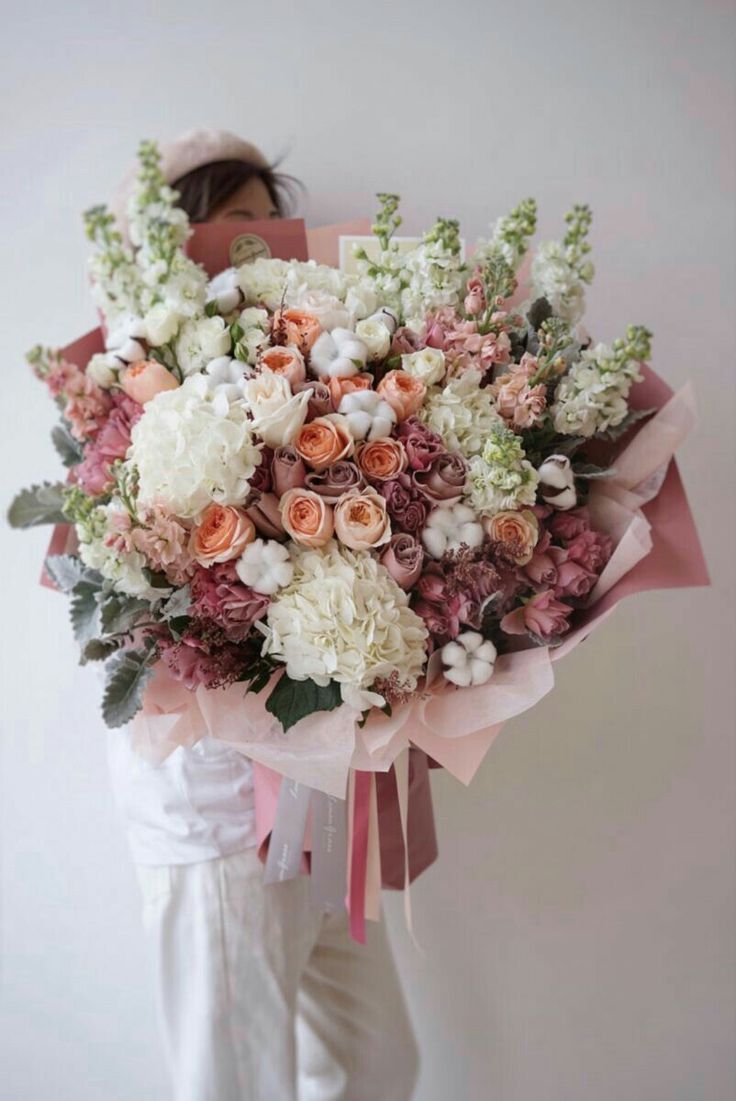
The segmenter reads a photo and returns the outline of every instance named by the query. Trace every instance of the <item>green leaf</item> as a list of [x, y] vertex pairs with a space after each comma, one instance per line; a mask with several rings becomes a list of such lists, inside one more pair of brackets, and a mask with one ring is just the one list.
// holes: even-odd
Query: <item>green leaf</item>
[[101, 574], [85, 566], [80, 558], [70, 555], [54, 555], [46, 558], [45, 567], [50, 576], [63, 592], [71, 592], [79, 582], [84, 581], [101, 586], [103, 579]]
[[81, 444], [74, 438], [66, 425], [62, 424], [56, 426], [51, 433], [52, 442], [64, 465], [70, 467], [80, 463], [83, 458], [83, 449]]
[[147, 601], [123, 594], [114, 593], [105, 600], [101, 607], [101, 622], [104, 633], [109, 635], [122, 634], [128, 633], [135, 625], [142, 615], [150, 613], [150, 606]]
[[62, 510], [64, 496], [67, 486], [63, 483], [51, 483], [45, 482], [40, 485], [35, 485], [20, 492], [9, 507], [7, 515], [9, 524], [15, 528], [26, 528], [39, 525], [64, 523], [68, 522]]
[[145, 688], [153, 673], [154, 648], [150, 647], [143, 650], [121, 650], [114, 654], [106, 663], [106, 676], [107, 680], [102, 709], [103, 716], [108, 726], [113, 727], [122, 726], [132, 718], [141, 707]]
[[330, 711], [341, 705], [342, 700], [339, 683], [331, 681], [324, 687], [317, 685], [313, 680], [296, 681], [284, 673], [272, 690], [266, 702], [266, 709], [280, 721], [285, 731], [309, 714], [319, 711]]
[[100, 586], [86, 581], [80, 581], [72, 591], [70, 614], [74, 635], [77, 641], [83, 646], [101, 633], [100, 608], [99, 602]]
[[120, 648], [119, 641], [112, 639], [92, 639], [82, 648], [80, 660], [80, 664], [84, 665], [91, 661], [103, 661], [110, 657], [114, 652]]
[[158, 614], [165, 620], [179, 619], [188, 613], [191, 603], [190, 589], [189, 585], [185, 585], [175, 591], [171, 596], [159, 609]]

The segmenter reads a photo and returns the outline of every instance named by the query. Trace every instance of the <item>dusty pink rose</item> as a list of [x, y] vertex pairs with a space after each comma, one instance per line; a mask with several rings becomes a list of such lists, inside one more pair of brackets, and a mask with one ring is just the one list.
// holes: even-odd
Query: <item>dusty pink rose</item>
[[467, 463], [460, 453], [446, 453], [437, 457], [427, 471], [416, 471], [413, 475], [414, 483], [427, 497], [436, 502], [457, 500], [462, 496], [467, 474]]
[[143, 405], [154, 398], [159, 393], [178, 388], [179, 383], [170, 371], [160, 363], [154, 360], [144, 360], [135, 363], [128, 367], [121, 376], [120, 383], [122, 389], [129, 397]]
[[263, 493], [244, 510], [253, 522], [259, 535], [267, 538], [284, 540], [285, 532], [281, 518], [279, 497], [272, 493]]
[[403, 444], [406, 451], [409, 465], [414, 470], [427, 471], [438, 457], [447, 453], [442, 437], [428, 428], [416, 417], [410, 417], [399, 425], [396, 434]]
[[267, 349], [261, 354], [260, 361], [261, 366], [285, 377], [293, 388], [306, 379], [306, 370], [303, 355], [297, 347], [289, 345], [285, 346], [274, 346]]
[[407, 590], [412, 588], [421, 574], [424, 556], [423, 548], [413, 536], [406, 533], [397, 533], [392, 536], [390, 541], [380, 557], [381, 562], [402, 589]]
[[595, 574], [600, 574], [610, 558], [612, 550], [612, 540], [608, 535], [592, 530], [587, 530], [579, 533], [566, 546], [568, 558]]
[[424, 383], [402, 370], [390, 370], [382, 379], [376, 388], [378, 393], [385, 399], [394, 411], [400, 423], [416, 413], [423, 403], [427, 388]]
[[547, 523], [548, 530], [553, 537], [566, 541], [574, 540], [581, 533], [590, 530], [590, 518], [587, 508], [581, 507], [572, 510], [562, 511], [554, 510]]
[[132, 399], [118, 392], [111, 399], [111, 410], [104, 424], [94, 440], [85, 447], [83, 462], [77, 466], [75, 473], [78, 481], [85, 491], [92, 496], [101, 495], [111, 484], [110, 466], [114, 461], [124, 458], [129, 448], [132, 428], [143, 413], [143, 407]]
[[335, 411], [330, 392], [326, 383], [316, 380], [308, 380], [295, 386], [292, 392], [297, 393], [306, 391], [310, 392], [307, 408], [307, 421], [311, 421], [317, 418], [325, 416]]
[[348, 490], [362, 488], [366, 485], [365, 478], [354, 462], [347, 460], [338, 460], [322, 472], [309, 471], [306, 476], [305, 486], [321, 496], [329, 503], [336, 503]]
[[544, 551], [536, 550], [530, 560], [525, 564], [523, 573], [532, 583], [536, 588], [555, 588], [558, 576], [558, 567], [567, 559], [567, 552], [560, 547], [548, 546]]
[[344, 494], [334, 507], [334, 527], [337, 538], [351, 549], [364, 550], [383, 545], [391, 538], [391, 524], [383, 497], [369, 487], [363, 490], [354, 489]]
[[427, 345], [423, 334], [418, 333], [407, 327], [400, 327], [395, 332], [393, 336], [390, 351], [390, 358], [400, 357], [402, 355], [411, 353], [422, 349]]
[[333, 509], [322, 497], [310, 490], [301, 488], [294, 488], [289, 490], [282, 496], [280, 504], [282, 522], [286, 531], [297, 544], [312, 548], [323, 547], [331, 538], [334, 530]]
[[264, 617], [269, 605], [269, 598], [253, 591], [239, 580], [232, 562], [213, 565], [210, 569], [198, 568], [191, 582], [192, 603], [188, 614], [213, 620], [232, 642], [242, 641], [249, 633], [255, 621]]
[[424, 527], [430, 508], [427, 498], [414, 486], [411, 476], [408, 472], [403, 472], [394, 479], [381, 483], [380, 490], [386, 501], [387, 509], [395, 530], [416, 534]]
[[304, 462], [291, 444], [280, 446], [275, 449], [271, 463], [271, 476], [275, 493], [281, 496], [290, 489], [304, 486], [306, 477], [306, 468]]
[[544, 590], [535, 594], [521, 606], [505, 615], [500, 624], [501, 630], [510, 635], [522, 635], [530, 633], [545, 642], [565, 632], [569, 628], [568, 618], [572, 611], [571, 607], [557, 600], [551, 590]]

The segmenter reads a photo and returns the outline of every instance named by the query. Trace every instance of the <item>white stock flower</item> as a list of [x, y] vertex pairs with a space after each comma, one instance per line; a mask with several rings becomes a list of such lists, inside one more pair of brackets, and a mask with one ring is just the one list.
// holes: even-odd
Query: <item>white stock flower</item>
[[176, 340], [175, 351], [177, 362], [185, 377], [201, 371], [209, 361], [227, 354], [231, 347], [231, 338], [228, 326], [222, 317], [214, 316], [187, 321], [182, 327]]
[[114, 353], [98, 353], [92, 356], [86, 367], [85, 373], [102, 389], [109, 389], [117, 383], [119, 370], [123, 365], [121, 361]]
[[384, 702], [383, 697], [369, 690], [376, 680], [394, 675], [407, 691], [414, 691], [426, 657], [427, 632], [422, 620], [409, 606], [409, 597], [368, 551], [353, 551], [332, 541], [319, 550], [291, 546], [291, 557], [295, 567], [292, 581], [272, 599], [262, 630], [267, 637], [262, 651], [285, 663], [287, 674], [296, 681], [310, 678], [323, 687], [331, 681], [339, 682], [343, 700], [358, 708]]
[[599, 344], [593, 348], [584, 350], [557, 387], [552, 412], [555, 430], [566, 435], [577, 435], [587, 438], [621, 424], [628, 412], [628, 396], [632, 384], [641, 378], [638, 361], [618, 355], [606, 345]]
[[273, 311], [279, 308], [284, 291], [289, 264], [286, 260], [271, 258], [259, 258], [254, 261], [243, 265], [237, 269], [237, 277], [240, 288], [245, 298], [246, 305], [262, 305]]
[[454, 640], [446, 644], [441, 651], [444, 677], [453, 683], [462, 687], [474, 686], [486, 683], [493, 673], [497, 652], [493, 642], [484, 638], [480, 633], [468, 630], [463, 632]]
[[473, 548], [481, 545], [484, 534], [483, 529], [472, 507], [462, 502], [458, 502], [450, 505], [442, 505], [432, 510], [428, 517], [422, 533], [422, 542], [429, 554], [438, 559], [448, 550], [457, 550], [463, 544]]
[[90, 530], [81, 524], [75, 525], [79, 543], [79, 554], [82, 561], [88, 568], [99, 571], [106, 580], [111, 581], [117, 591], [154, 602], [170, 594], [171, 589], [152, 587], [143, 570], [149, 566], [144, 554], [134, 550], [125, 550], [121, 545], [121, 540], [115, 538], [116, 526], [116, 517], [124, 515], [121, 504], [113, 502], [98, 508], [97, 515], [104, 515], [104, 532], [89, 539]]
[[538, 479], [538, 474], [530, 462], [526, 459], [521, 440], [513, 431], [500, 422], [492, 427], [481, 453], [471, 458], [465, 488], [466, 495], [479, 514], [491, 516], [500, 511], [517, 509], [535, 504]]
[[361, 390], [345, 394], [340, 401], [338, 412], [344, 415], [352, 436], [356, 440], [373, 440], [389, 436], [392, 428], [396, 421], [396, 414], [392, 407], [374, 390]]
[[293, 395], [287, 378], [264, 367], [257, 375], [244, 381], [243, 386], [244, 399], [252, 415], [252, 427], [268, 446], [276, 447], [291, 443], [306, 419], [310, 392], [306, 390]]
[[445, 386], [430, 389], [418, 414], [423, 423], [441, 436], [449, 451], [460, 451], [467, 459], [480, 453], [492, 427], [503, 423], [495, 408], [489, 388], [480, 389], [481, 372], [470, 368], [460, 376], [449, 380]]
[[402, 369], [408, 374], [424, 383], [428, 387], [439, 383], [445, 375], [445, 358], [442, 350], [430, 347], [425, 348], [411, 353], [401, 355]]
[[550, 304], [555, 314], [573, 324], [580, 320], [585, 310], [585, 288], [575, 265], [570, 262], [565, 246], [561, 242], [552, 241], [541, 244], [537, 250], [532, 266], [532, 284], [535, 297], [545, 297]]
[[245, 550], [234, 566], [241, 581], [258, 593], [271, 596], [291, 581], [294, 571], [288, 548], [275, 540], [267, 540], [258, 538], [246, 546]]
[[192, 519], [213, 501], [227, 505], [242, 504], [249, 490], [249, 483], [260, 461], [260, 450], [254, 438], [245, 403], [240, 400], [229, 403], [226, 409], [216, 407], [208, 379], [201, 374], [186, 379], [177, 389], [158, 394], [146, 404], [143, 415], [133, 428], [128, 456], [138, 471], [140, 503], [160, 501], [175, 515], [185, 519]]
[[237, 270], [233, 266], [217, 274], [208, 284], [206, 296], [208, 302], [215, 302], [219, 311], [224, 314], [229, 314], [237, 308], [242, 299]]
[[575, 507], [577, 500], [574, 475], [569, 457], [562, 455], [552, 455], [547, 458], [538, 469], [540, 498], [547, 504], [559, 510], [564, 511]]
[[317, 338], [310, 352], [310, 367], [319, 378], [340, 377], [349, 377], [360, 371], [366, 364], [368, 353], [366, 345], [349, 329], [337, 328], [330, 333], [324, 332]]

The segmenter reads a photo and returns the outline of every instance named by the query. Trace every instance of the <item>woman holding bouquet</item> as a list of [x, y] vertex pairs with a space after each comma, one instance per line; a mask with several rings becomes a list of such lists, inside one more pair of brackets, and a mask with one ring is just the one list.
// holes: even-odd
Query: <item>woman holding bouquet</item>
[[[124, 817], [144, 899], [144, 919], [154, 956], [159, 1010], [176, 1101], [404, 1101], [411, 1097], [417, 1074], [418, 1054], [384, 924], [369, 922], [365, 946], [352, 942], [345, 913], [320, 912], [311, 906], [307, 876], [265, 887], [256, 847], [252, 766], [244, 755], [208, 737], [191, 748], [179, 748], [157, 768], [149, 765], [131, 751], [126, 730], [110, 734], [110, 756], [115, 792]], [[192, 131], [162, 151], [162, 167], [191, 221], [256, 220], [282, 217], [289, 195], [289, 178], [279, 175], [255, 147], [224, 131]], [[127, 187], [124, 183], [116, 208], [123, 224]]]

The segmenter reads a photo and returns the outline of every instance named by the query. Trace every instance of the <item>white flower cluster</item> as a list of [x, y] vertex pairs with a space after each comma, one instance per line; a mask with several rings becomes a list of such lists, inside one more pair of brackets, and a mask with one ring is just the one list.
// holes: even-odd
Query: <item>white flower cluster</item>
[[448, 381], [444, 387], [435, 387], [428, 390], [424, 405], [419, 409], [418, 416], [428, 427], [439, 434], [449, 451], [460, 451], [467, 459], [480, 453], [492, 428], [503, 423], [496, 410], [488, 388], [479, 389], [480, 371], [471, 368], [462, 375]]
[[347, 279], [339, 270], [311, 261], [302, 262], [262, 257], [243, 265], [237, 271], [238, 283], [248, 306], [261, 305], [272, 311], [278, 310], [282, 302], [288, 307], [296, 306], [311, 292], [317, 292], [343, 303], [347, 292]]
[[517, 509], [535, 504], [538, 475], [532, 464], [526, 459], [520, 438], [510, 429], [500, 422], [492, 428], [481, 453], [471, 458], [466, 483], [466, 494], [478, 513], [490, 516], [500, 511]]
[[530, 239], [536, 230], [537, 208], [535, 200], [526, 198], [508, 214], [497, 219], [491, 226], [491, 235], [489, 240], [479, 240], [473, 254], [473, 267], [477, 266], [494, 259], [499, 258], [505, 262], [512, 272], [516, 272], [528, 248]]
[[532, 277], [534, 296], [546, 298], [556, 315], [575, 325], [581, 318], [585, 308], [585, 289], [576, 269], [567, 258], [564, 246], [558, 242], [543, 242], [536, 251], [532, 267]]
[[621, 424], [628, 412], [628, 397], [631, 385], [642, 379], [636, 359], [623, 357], [603, 343], [583, 351], [580, 358], [558, 385], [552, 410], [554, 428], [563, 435], [576, 435], [587, 438]]
[[426, 236], [421, 244], [403, 257], [403, 277], [406, 283], [401, 294], [401, 308], [406, 324], [413, 328], [421, 328], [427, 313], [445, 306], [456, 307], [460, 302], [465, 280], [465, 272], [456, 222], [440, 220]]
[[128, 458], [137, 469], [139, 481], [139, 498], [142, 504], [162, 501], [169, 511], [184, 519], [193, 519], [213, 501], [223, 504], [241, 504], [248, 493], [250, 480], [260, 462], [260, 450], [254, 438], [246, 404], [241, 400], [232, 401], [224, 410], [214, 401], [206, 376], [193, 374], [178, 388], [160, 393], [146, 404], [144, 414], [133, 428]]
[[147, 562], [145, 556], [136, 550], [126, 550], [119, 545], [121, 541], [111, 538], [116, 529], [116, 517], [124, 512], [119, 502], [112, 501], [106, 505], [97, 506], [95, 521], [76, 525], [76, 533], [79, 540], [79, 555], [84, 565], [101, 573], [104, 578], [112, 583], [119, 592], [153, 602], [168, 595], [171, 590], [151, 586], [144, 572]]
[[359, 710], [384, 704], [384, 697], [370, 689], [377, 679], [395, 676], [406, 691], [414, 691], [426, 657], [427, 632], [422, 620], [409, 608], [409, 598], [380, 563], [367, 552], [350, 550], [331, 540], [322, 550], [291, 547], [294, 574], [290, 583], [275, 595], [268, 609], [264, 652], [285, 663], [287, 675], [299, 681], [309, 678], [324, 687], [332, 680], [339, 682], [343, 701]]

